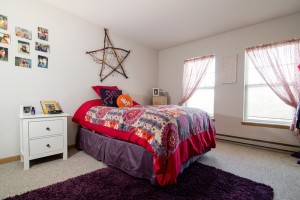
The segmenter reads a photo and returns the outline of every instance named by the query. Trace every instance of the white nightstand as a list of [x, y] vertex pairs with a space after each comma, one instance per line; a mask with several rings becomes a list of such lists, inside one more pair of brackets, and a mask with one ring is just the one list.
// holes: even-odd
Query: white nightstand
[[67, 160], [67, 118], [69, 114], [64, 113], [60, 114], [47, 114], [25, 115], [20, 114], [20, 139], [21, 157], [21, 161], [24, 162], [24, 170], [29, 169], [29, 161], [35, 159], [56, 154], [63, 153], [63, 160]]

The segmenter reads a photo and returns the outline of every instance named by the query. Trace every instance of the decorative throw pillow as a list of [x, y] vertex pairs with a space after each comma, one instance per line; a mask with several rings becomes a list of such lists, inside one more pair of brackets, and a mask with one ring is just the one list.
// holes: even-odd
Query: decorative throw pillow
[[117, 86], [92, 86], [93, 89], [99, 96], [101, 99], [100, 90], [101, 89], [106, 89], [115, 90], [119, 90]]
[[122, 108], [123, 107], [131, 107], [133, 106], [133, 102], [131, 98], [128, 94], [124, 94], [120, 95], [117, 99], [117, 103], [118, 107]]
[[122, 90], [117, 90], [105, 89], [101, 88], [103, 89], [100, 89], [100, 94], [103, 107], [104, 106], [114, 107], [118, 107], [117, 105], [117, 101], [118, 95], [119, 97], [122, 93]]
[[136, 106], [140, 106], [142, 105], [137, 102], [133, 100], [132, 106], [134, 107]]

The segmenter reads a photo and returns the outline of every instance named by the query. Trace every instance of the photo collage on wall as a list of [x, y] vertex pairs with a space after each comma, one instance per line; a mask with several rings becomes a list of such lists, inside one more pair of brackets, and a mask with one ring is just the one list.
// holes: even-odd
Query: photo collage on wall
[[[3, 61], [8, 62], [9, 58], [9, 46], [11, 43], [12, 36], [16, 36], [16, 40], [17, 54], [19, 55], [15, 55], [15, 66], [26, 68], [31, 68], [34, 66], [41, 68], [48, 68], [48, 55], [46, 55], [50, 53], [50, 45], [48, 44], [49, 38], [49, 33], [48, 29], [41, 27], [37, 27], [36, 34], [30, 30], [17, 26], [15, 28], [15, 33], [13, 34], [8, 33], [9, 28], [8, 20], [8, 16], [0, 14], [0, 62]], [[38, 54], [36, 58], [37, 62], [36, 64], [32, 63], [31, 55], [32, 53], [31, 45], [33, 38], [38, 38], [33, 44], [35, 48], [34, 49]], [[13, 39], [13, 44], [15, 44], [14, 41]]]
[[32, 40], [32, 31], [19, 27], [15, 27], [15, 36], [19, 37], [18, 38], [17, 43], [17, 47], [19, 55], [23, 57], [21, 57], [15, 56], [15, 66], [27, 68], [31, 68], [32, 66], [32, 61], [30, 58], [30, 42], [28, 41]]
[[[40, 42], [35, 42], [35, 50], [38, 51], [45, 53], [50, 53], [50, 46], [51, 45]], [[43, 41], [48, 42], [49, 32], [48, 34], [48, 29], [40, 27], [38, 27], [38, 39]], [[47, 57], [44, 55], [38, 55], [38, 67], [43, 68], [48, 68], [48, 57]]]
[[8, 57], [9, 51], [8, 46], [10, 43], [10, 35], [6, 32], [8, 28], [8, 20], [7, 16], [1, 15], [0, 13], [0, 61], [8, 62]]

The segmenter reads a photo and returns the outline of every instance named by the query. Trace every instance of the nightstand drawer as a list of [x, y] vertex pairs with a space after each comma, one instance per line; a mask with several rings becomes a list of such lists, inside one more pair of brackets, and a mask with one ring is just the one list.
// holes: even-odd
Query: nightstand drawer
[[33, 121], [29, 122], [29, 138], [45, 136], [48, 136], [56, 134], [63, 134], [63, 120], [46, 120], [44, 121]]
[[40, 139], [32, 140], [29, 141], [30, 145], [28, 146], [30, 146], [29, 153], [30, 151], [30, 156], [34, 155], [41, 154], [49, 152], [58, 150], [63, 149], [63, 136], [57, 136], [55, 137], [44, 138]]
[[152, 101], [153, 105], [167, 105], [167, 96], [153, 96]]

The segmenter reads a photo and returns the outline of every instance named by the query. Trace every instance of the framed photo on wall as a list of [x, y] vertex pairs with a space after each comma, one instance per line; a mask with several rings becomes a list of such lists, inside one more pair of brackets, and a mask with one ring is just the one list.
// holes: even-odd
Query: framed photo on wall
[[0, 45], [0, 61], [8, 61], [8, 48], [2, 47]]
[[15, 27], [15, 35], [21, 38], [26, 38], [24, 39], [32, 40], [32, 32], [23, 28], [17, 27]]
[[38, 27], [38, 39], [48, 41], [48, 29], [40, 27]]
[[0, 13], [0, 29], [8, 30], [7, 29], [8, 25], [8, 21], [7, 16], [1, 15]]
[[43, 68], [48, 68], [48, 58], [44, 56], [38, 55], [38, 67]]
[[41, 43], [39, 42], [35, 42], [35, 50], [38, 51], [45, 52], [46, 53], [50, 53], [50, 45]]
[[29, 55], [30, 53], [30, 43], [28, 42], [23, 41], [19, 40], [18, 41], [18, 53], [26, 54]]
[[11, 40], [10, 39], [10, 35], [9, 34], [0, 32], [0, 43], [7, 44], [7, 45], [10, 44]]
[[19, 57], [15, 57], [15, 66], [27, 68], [31, 68], [31, 59], [28, 59]]
[[159, 96], [159, 88], [153, 88], [153, 96]]

